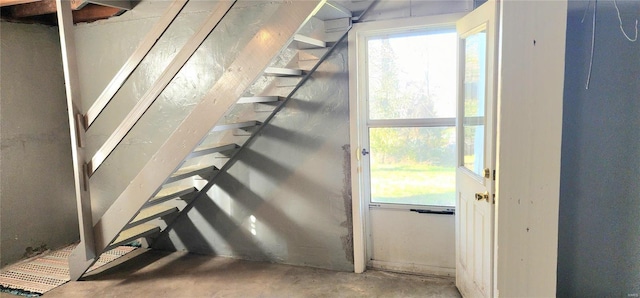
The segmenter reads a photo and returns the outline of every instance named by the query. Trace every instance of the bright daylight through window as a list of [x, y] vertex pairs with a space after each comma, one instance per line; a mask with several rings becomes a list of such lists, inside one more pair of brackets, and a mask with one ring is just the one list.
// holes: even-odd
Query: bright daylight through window
[[455, 130], [456, 102], [457, 37], [455, 29], [447, 30], [413, 32], [409, 34], [401, 34], [372, 37], [367, 40], [368, 104], [368, 119], [370, 154], [370, 169], [371, 201], [377, 203], [446, 206], [455, 206], [456, 135]]

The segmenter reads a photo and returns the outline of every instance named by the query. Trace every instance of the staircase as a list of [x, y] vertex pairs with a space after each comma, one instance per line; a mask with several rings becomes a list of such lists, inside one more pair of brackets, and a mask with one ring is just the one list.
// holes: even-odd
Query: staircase
[[283, 1], [247, 45], [238, 52], [235, 59], [183, 121], [169, 136], [102, 216], [97, 219], [92, 219], [89, 183], [92, 176], [99, 168], [210, 34], [225, 17], [241, 0], [228, 0], [220, 1], [200, 28], [176, 55], [163, 72], [92, 158], [85, 157], [84, 135], [139, 64], [184, 8], [188, 1], [174, 1], [90, 108], [84, 114], [77, 100], [77, 76], [74, 71], [73, 33], [69, 18], [68, 0], [57, 0], [69, 107], [69, 120], [71, 125], [81, 242], [72, 254], [69, 261], [72, 280], [78, 280], [97, 259], [101, 253], [120, 245], [139, 239], [145, 245], [150, 245], [160, 233], [169, 230], [173, 222], [188, 212], [196, 201], [215, 184], [217, 175], [228, 170], [235, 161], [235, 156], [249, 144], [299, 87], [306, 83], [309, 77], [331, 52], [334, 46], [345, 37], [353, 22], [365, 13], [373, 1], [368, 0], [336, 2], [315, 0]]

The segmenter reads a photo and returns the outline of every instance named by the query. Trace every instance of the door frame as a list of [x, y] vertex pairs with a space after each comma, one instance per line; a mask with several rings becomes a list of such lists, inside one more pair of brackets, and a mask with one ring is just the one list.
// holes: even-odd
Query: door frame
[[414, 29], [422, 29], [439, 28], [445, 26], [455, 28], [455, 21], [467, 13], [450, 14], [372, 22], [355, 24], [349, 33], [348, 39], [349, 45], [349, 79], [350, 83], [349, 94], [350, 115], [351, 173], [353, 232], [354, 256], [354, 272], [361, 273], [365, 271], [369, 257], [370, 247], [368, 247], [369, 224], [369, 210], [367, 206], [368, 198], [365, 197], [365, 188], [369, 184], [363, 174], [360, 153], [362, 149], [361, 143], [363, 139], [361, 132], [361, 125], [366, 125], [361, 113], [363, 103], [363, 97], [366, 93], [362, 84], [357, 84], [363, 74], [359, 69], [360, 65], [365, 65], [366, 59], [365, 46], [365, 38], [369, 36], [395, 32], [401, 28], [409, 30]]
[[[549, 1], [531, 1], [501, 0], [499, 21], [501, 25], [499, 39], [496, 163], [497, 173], [495, 189], [496, 196], [494, 255], [494, 296], [555, 296], [557, 267], [557, 248], [563, 94], [565, 41], [566, 35], [567, 0]], [[353, 223], [354, 272], [361, 273], [365, 271], [367, 258], [365, 237], [366, 233], [365, 216], [367, 211], [362, 197], [360, 168], [359, 164], [358, 91], [354, 86], [358, 79], [357, 60], [358, 45], [356, 38], [360, 25], [356, 24], [349, 35], [349, 69], [350, 91], [352, 211]], [[382, 31], [386, 26], [407, 24], [407, 20], [395, 20], [387, 22], [376, 22]], [[543, 121], [531, 115], [545, 115]]]
[[[458, 164], [456, 171], [457, 204], [460, 208], [456, 215], [456, 285], [461, 294], [476, 297], [493, 297], [494, 287], [495, 217], [495, 186], [497, 117], [498, 55], [498, 41], [499, 27], [498, 12], [500, 1], [487, 1], [473, 11], [461, 18], [456, 24], [459, 41], [458, 57], [458, 110], [456, 127], [458, 140]], [[464, 157], [465, 119], [466, 111], [464, 107], [467, 98], [463, 76], [466, 76], [466, 46], [469, 37], [480, 32], [485, 32], [484, 74], [485, 80], [483, 87], [484, 104], [477, 107], [484, 110], [484, 119], [482, 143], [482, 156], [478, 156], [483, 162], [480, 169], [472, 170], [465, 165]], [[474, 196], [483, 193], [488, 194], [488, 199], [479, 201]], [[483, 168], [490, 173], [482, 172]]]

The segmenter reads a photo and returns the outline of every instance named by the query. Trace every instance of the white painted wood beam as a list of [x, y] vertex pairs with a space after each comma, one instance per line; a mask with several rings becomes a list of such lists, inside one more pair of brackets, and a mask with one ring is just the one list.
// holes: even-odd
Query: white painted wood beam
[[557, 248], [561, 145], [567, 0], [547, 1], [531, 1], [505, 0], [501, 2], [500, 25], [500, 49], [497, 144], [496, 216], [495, 265], [496, 297], [556, 297]]
[[92, 175], [113, 151], [143, 115], [170, 83], [195, 52], [219, 23], [226, 14], [233, 6], [237, 0], [226, 0], [219, 3], [196, 33], [191, 37], [169, 64], [152, 86], [136, 104], [125, 118], [95, 154], [92, 158], [89, 164], [89, 175]]
[[80, 237], [80, 242], [70, 257], [70, 273], [72, 279], [78, 279], [84, 271], [80, 272], [75, 269], [82, 268], [96, 258], [94, 242], [92, 214], [88, 175], [86, 168], [86, 159], [83, 141], [85, 132], [83, 123], [80, 87], [77, 65], [71, 2], [64, 0], [56, 0], [58, 11], [59, 32], [61, 43], [62, 60], [63, 64], [67, 102], [72, 154], [75, 194], [76, 198]]
[[186, 5], [188, 1], [174, 1], [167, 9], [162, 16], [141, 42], [133, 53], [114, 77], [101, 93], [97, 99], [88, 110], [85, 116], [86, 126], [90, 127], [110, 101], [115, 95], [133, 72], [139, 65], [160, 38], [166, 31]]

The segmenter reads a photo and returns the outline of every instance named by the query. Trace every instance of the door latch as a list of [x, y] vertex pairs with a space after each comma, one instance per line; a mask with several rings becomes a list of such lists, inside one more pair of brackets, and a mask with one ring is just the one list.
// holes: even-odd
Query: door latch
[[365, 156], [369, 154], [370, 152], [365, 149], [367, 148], [363, 148], [362, 151], [362, 155]]
[[485, 201], [490, 202], [489, 199], [489, 192], [486, 192], [482, 193], [476, 193], [475, 196], [476, 200], [478, 201], [487, 200]]

